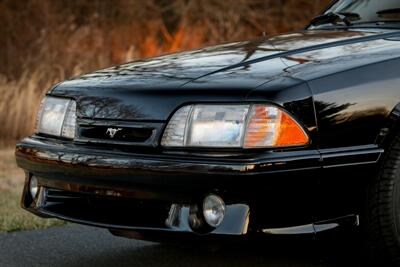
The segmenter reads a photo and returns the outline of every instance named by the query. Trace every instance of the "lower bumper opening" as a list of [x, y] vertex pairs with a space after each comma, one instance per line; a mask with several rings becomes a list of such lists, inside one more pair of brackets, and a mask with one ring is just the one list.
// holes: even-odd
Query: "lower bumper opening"
[[41, 186], [35, 199], [31, 199], [28, 184], [26, 184], [23, 202], [25, 208], [38, 215], [45, 217], [53, 217], [73, 222], [117, 230], [140, 231], [148, 231], [175, 232], [201, 234], [236, 235], [243, 235], [247, 233], [249, 222], [250, 210], [248, 205], [242, 204], [230, 204], [226, 206], [226, 214], [222, 223], [217, 227], [211, 228], [204, 223], [204, 227], [193, 227], [192, 221], [199, 222], [200, 220], [194, 218], [193, 209], [194, 203], [179, 203], [179, 204], [157, 199], [151, 200], [147, 199], [143, 200], [128, 197], [100, 195], [71, 191], [52, 188]]
[[79, 221], [84, 223], [102, 225], [118, 228], [129, 228], [133, 227], [144, 228], [165, 228], [165, 221], [168, 217], [170, 207], [170, 203], [154, 200], [148, 200], [144, 201], [130, 198], [99, 196], [74, 192], [48, 188], [44, 188], [45, 198], [38, 205], [37, 209], [44, 213], [51, 214], [58, 217]]

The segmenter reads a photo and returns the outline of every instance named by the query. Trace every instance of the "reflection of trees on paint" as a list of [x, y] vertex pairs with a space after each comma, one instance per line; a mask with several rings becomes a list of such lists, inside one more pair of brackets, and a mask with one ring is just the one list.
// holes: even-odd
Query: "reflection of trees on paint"
[[330, 103], [318, 101], [316, 101], [315, 104], [319, 120], [319, 125], [326, 125], [328, 126], [334, 124], [340, 123], [340, 121], [343, 121], [343, 111], [344, 111], [354, 104], [348, 103], [340, 105], [338, 105], [334, 103]]
[[112, 118], [114, 119], [139, 118], [144, 115], [140, 112], [140, 108], [138, 107], [125, 104], [118, 100], [107, 97], [84, 97], [80, 99], [79, 106], [79, 112], [82, 117], [91, 118]]
[[339, 104], [316, 101], [315, 103], [317, 112], [318, 122], [318, 127], [320, 131], [323, 142], [328, 143], [335, 144], [343, 146], [348, 145], [353, 145], [370, 144], [374, 142], [377, 136], [379, 130], [385, 121], [385, 119], [390, 112], [385, 107], [378, 107], [362, 110], [354, 110], [350, 111], [349, 108], [357, 105], [354, 103]]

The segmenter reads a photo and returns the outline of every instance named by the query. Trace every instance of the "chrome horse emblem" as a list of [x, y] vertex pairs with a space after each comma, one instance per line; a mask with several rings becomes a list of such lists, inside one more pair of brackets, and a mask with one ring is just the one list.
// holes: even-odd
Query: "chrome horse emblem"
[[106, 134], [107, 134], [111, 137], [109, 138], [114, 138], [115, 134], [121, 130], [123, 129], [121, 128], [108, 128], [106, 132]]

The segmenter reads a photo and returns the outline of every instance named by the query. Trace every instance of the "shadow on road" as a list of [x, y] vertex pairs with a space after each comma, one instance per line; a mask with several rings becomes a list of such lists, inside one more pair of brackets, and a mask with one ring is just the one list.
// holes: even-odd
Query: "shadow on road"
[[[100, 252], [96, 257], [91, 256], [91, 260], [94, 266], [115, 266], [115, 264], [122, 266], [158, 266], [162, 267], [183, 266], [197, 267], [198, 266], [252, 266], [287, 267], [287, 266], [300, 267], [323, 267], [366, 266], [360, 262], [361, 252], [355, 241], [341, 238], [336, 239], [331, 237], [324, 241], [306, 240], [292, 240], [291, 238], [284, 240], [261, 240], [249, 242], [224, 244], [216, 244], [208, 246], [190, 243], [182, 244], [164, 244], [152, 243], [149, 245], [138, 248], [132, 249], [128, 247], [117, 251], [113, 250]], [[80, 260], [89, 260], [80, 258]], [[79, 265], [79, 261], [75, 263]]]
[[103, 229], [74, 225], [68, 225], [63, 227], [56, 227], [45, 230], [30, 231], [8, 234], [0, 234], [0, 266], [94, 266], [98, 267], [105, 266], [132, 266], [136, 267], [147, 266], [167, 267], [184, 266], [194, 267], [201, 266], [233, 266], [308, 267], [319, 267], [366, 266], [357, 261], [361, 256], [359, 246], [355, 241], [335, 237], [327, 239], [323, 242], [312, 240], [296, 240], [292, 239], [282, 240], [269, 240], [235, 243], [227, 243], [220, 245], [219, 250], [214, 246], [208, 248], [190, 243], [183, 244], [177, 240], [180, 245], [162, 245], [155, 243], [114, 237]]

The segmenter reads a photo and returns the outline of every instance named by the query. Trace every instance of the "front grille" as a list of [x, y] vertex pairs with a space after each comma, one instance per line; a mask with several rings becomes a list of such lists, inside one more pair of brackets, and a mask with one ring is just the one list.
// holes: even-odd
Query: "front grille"
[[157, 146], [160, 134], [164, 124], [162, 123], [129, 122], [108, 121], [78, 120], [77, 141], [86, 142], [87, 144], [94, 143], [116, 144], [140, 146], [149, 146], [153, 147]]
[[146, 142], [152, 136], [154, 129], [148, 128], [133, 128], [125, 127], [121, 128], [117, 127], [99, 126], [83, 126], [79, 128], [79, 135], [84, 138], [103, 140], [107, 140], [127, 142]]

